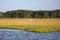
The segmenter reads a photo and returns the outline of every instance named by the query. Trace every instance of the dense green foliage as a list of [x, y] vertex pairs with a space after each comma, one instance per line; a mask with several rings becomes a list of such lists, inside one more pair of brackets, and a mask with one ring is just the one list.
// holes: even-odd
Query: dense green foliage
[[60, 10], [55, 10], [47, 11], [43, 10], [45, 11], [41, 10], [37, 11], [27, 10], [12, 10], [14, 11], [9, 11], [2, 13], [4, 12], [0, 12], [0, 18], [60, 18]]

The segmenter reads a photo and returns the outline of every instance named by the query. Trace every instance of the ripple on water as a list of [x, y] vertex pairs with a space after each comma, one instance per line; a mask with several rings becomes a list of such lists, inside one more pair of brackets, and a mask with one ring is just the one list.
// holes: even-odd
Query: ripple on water
[[1, 30], [0, 31], [0, 40], [60, 40], [60, 32], [48, 33], [39, 33], [27, 32], [24, 31], [24, 32], [16, 30], [12, 30], [6, 29], [5, 30], [3, 29]]

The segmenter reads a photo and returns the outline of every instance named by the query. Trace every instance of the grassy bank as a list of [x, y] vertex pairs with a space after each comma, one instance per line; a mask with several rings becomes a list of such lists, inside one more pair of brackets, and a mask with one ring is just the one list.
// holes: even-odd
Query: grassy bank
[[52, 19], [54, 18], [48, 19], [32, 19], [32, 21], [31, 21], [28, 19], [18, 19], [20, 18], [16, 19], [18, 18], [14, 19], [15, 18], [11, 19], [6, 18], [8, 19], [3, 18], [5, 19], [0, 19], [0, 29], [14, 29], [26, 31], [33, 32], [60, 32], [60, 19]]
[[49, 25], [51, 26], [46, 25], [46, 26], [43, 25], [39, 26], [41, 25], [36, 26], [32, 25], [31, 26], [27, 25], [22, 26], [24, 25], [0, 25], [0, 28], [3, 29], [14, 29], [26, 31], [33, 32], [60, 32], [60, 25], [56, 26], [58, 25], [53, 26], [55, 25]]

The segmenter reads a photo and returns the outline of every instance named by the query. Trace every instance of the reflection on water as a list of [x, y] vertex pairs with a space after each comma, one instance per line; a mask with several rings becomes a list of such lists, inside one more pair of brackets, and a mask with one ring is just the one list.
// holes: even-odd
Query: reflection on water
[[48, 33], [36, 33], [28, 32], [24, 32], [16, 30], [6, 29], [0, 29], [0, 40], [60, 40], [60, 32]]

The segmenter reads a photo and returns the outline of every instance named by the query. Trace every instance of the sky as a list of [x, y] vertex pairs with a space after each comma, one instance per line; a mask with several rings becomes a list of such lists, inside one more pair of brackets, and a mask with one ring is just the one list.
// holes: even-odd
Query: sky
[[28, 10], [51, 10], [60, 9], [60, 0], [0, 0], [0, 13], [2, 10], [2, 12], [6, 11], [15, 10], [21, 9]]

